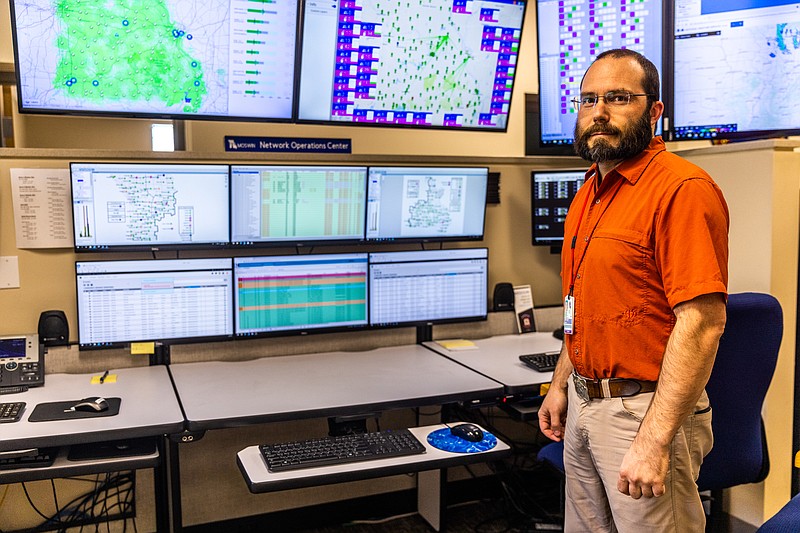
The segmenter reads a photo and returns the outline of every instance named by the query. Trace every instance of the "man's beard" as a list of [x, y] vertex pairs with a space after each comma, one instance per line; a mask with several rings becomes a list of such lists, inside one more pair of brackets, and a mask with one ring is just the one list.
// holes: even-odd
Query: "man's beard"
[[[577, 120], [575, 125], [574, 138], [574, 149], [577, 155], [590, 162], [600, 162], [624, 160], [639, 154], [646, 149], [653, 137], [652, 127], [650, 121], [649, 110], [647, 110], [633, 123], [624, 129], [617, 128], [606, 123], [595, 123], [580, 132]], [[615, 147], [605, 138], [601, 137], [596, 139], [592, 147], [588, 146], [590, 138], [593, 133], [605, 133], [615, 135], [619, 138], [619, 145]]]

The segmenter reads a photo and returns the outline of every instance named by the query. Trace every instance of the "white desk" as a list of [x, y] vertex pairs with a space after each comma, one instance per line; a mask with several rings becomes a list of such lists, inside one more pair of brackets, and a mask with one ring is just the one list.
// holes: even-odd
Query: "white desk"
[[434, 341], [422, 343], [428, 348], [485, 376], [503, 384], [506, 395], [530, 394], [538, 394], [540, 385], [551, 381], [553, 372], [539, 372], [527, 366], [519, 360], [519, 355], [560, 350], [562, 342], [548, 332], [535, 332], [518, 335], [503, 335], [473, 341], [478, 349], [448, 350]]
[[186, 415], [187, 429], [195, 431], [267, 422], [370, 413], [382, 410], [431, 405], [478, 399], [499, 399], [504, 392], [501, 384], [418, 345], [407, 345], [360, 352], [333, 352], [303, 355], [271, 357], [239, 362], [207, 362], [170, 365], [170, 371]]
[[[0, 451], [4, 451], [35, 447], [45, 447], [155, 436], [182, 431], [184, 418], [165, 366], [120, 369], [111, 369], [108, 373], [117, 377], [115, 382], [107, 381], [102, 384], [91, 384], [92, 378], [101, 374], [48, 374], [43, 387], [32, 387], [26, 392], [0, 396], [2, 402], [26, 401], [25, 410], [19, 422], [3, 424], [0, 433]], [[75, 400], [90, 396], [121, 397], [121, 406], [118, 414], [114, 416], [40, 422], [29, 422], [28, 418], [38, 404], [51, 402]]]
[[[0, 433], [0, 451], [47, 447], [62, 447], [51, 467], [8, 470], [0, 472], [0, 483], [6, 483], [143, 468], [154, 468], [154, 481], [157, 526], [159, 530], [169, 529], [169, 521], [167, 497], [168, 483], [161, 455], [164, 448], [161, 436], [182, 431], [184, 418], [166, 367], [111, 369], [108, 374], [116, 376], [116, 381], [107, 381], [102, 384], [92, 384], [92, 378], [101, 374], [48, 374], [43, 387], [34, 387], [23, 393], [4, 395], [0, 398], [3, 402], [24, 401], [26, 405], [21, 421], [3, 424]], [[29, 418], [37, 404], [76, 400], [91, 396], [116, 397], [122, 398], [119, 413], [113, 416], [40, 422], [30, 422]], [[155, 450], [134, 456], [74, 461], [67, 459], [68, 445], [152, 437], [158, 442]]]
[[[321, 417], [356, 415], [386, 410], [475, 400], [498, 399], [503, 395], [503, 385], [419, 345], [406, 345], [359, 352], [332, 352], [302, 355], [272, 357], [240, 362], [207, 362], [170, 365], [170, 371], [185, 412], [187, 430], [198, 431], [259, 423]], [[438, 531], [441, 521], [441, 471], [432, 462], [427, 468], [417, 465], [404, 465], [405, 471], [425, 470], [418, 477], [418, 505], [422, 516]], [[181, 517], [179, 485], [173, 484], [173, 520], [179, 530]], [[177, 447], [171, 446], [170, 459], [172, 466], [179, 463]], [[351, 479], [361, 479], [358, 472], [356, 467]], [[460, 457], [462, 463], [472, 459]]]

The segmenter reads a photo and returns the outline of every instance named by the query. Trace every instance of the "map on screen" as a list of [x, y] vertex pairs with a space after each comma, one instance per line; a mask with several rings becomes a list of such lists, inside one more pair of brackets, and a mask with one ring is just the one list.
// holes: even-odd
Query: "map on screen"
[[201, 115], [290, 119], [292, 114], [297, 5], [294, 1], [249, 2], [245, 0], [140, 0], [133, 2], [122, 0], [13, 0], [12, 14], [22, 110], [113, 113], [137, 115]]

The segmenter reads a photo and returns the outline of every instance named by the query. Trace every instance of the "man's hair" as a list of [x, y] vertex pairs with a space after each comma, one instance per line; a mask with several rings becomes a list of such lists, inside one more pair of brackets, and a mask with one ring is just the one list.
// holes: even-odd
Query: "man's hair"
[[651, 96], [646, 97], [649, 105], [660, 99], [660, 89], [659, 74], [655, 65], [643, 55], [633, 50], [627, 49], [612, 49], [603, 52], [594, 59], [595, 62], [605, 58], [621, 59], [632, 58], [642, 67], [644, 74], [642, 81], [642, 85], [645, 93]]

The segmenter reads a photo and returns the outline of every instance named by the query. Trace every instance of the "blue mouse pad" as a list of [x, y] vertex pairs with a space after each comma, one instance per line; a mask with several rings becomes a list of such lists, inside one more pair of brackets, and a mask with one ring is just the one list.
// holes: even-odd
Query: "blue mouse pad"
[[436, 448], [444, 451], [460, 453], [476, 453], [490, 450], [496, 446], [497, 440], [495, 436], [484, 429], [484, 435], [482, 440], [477, 442], [468, 441], [464, 439], [452, 435], [450, 428], [443, 428], [432, 432], [427, 436], [427, 440], [430, 445]]
[[65, 410], [79, 402], [80, 399], [68, 401], [54, 402], [38, 404], [33, 411], [28, 420], [30, 422], [37, 422], [61, 420], [68, 420], [114, 416], [119, 413], [122, 398], [114, 397], [105, 398], [108, 403], [109, 407], [106, 411], [100, 412], [95, 412], [73, 411], [64, 412]]

